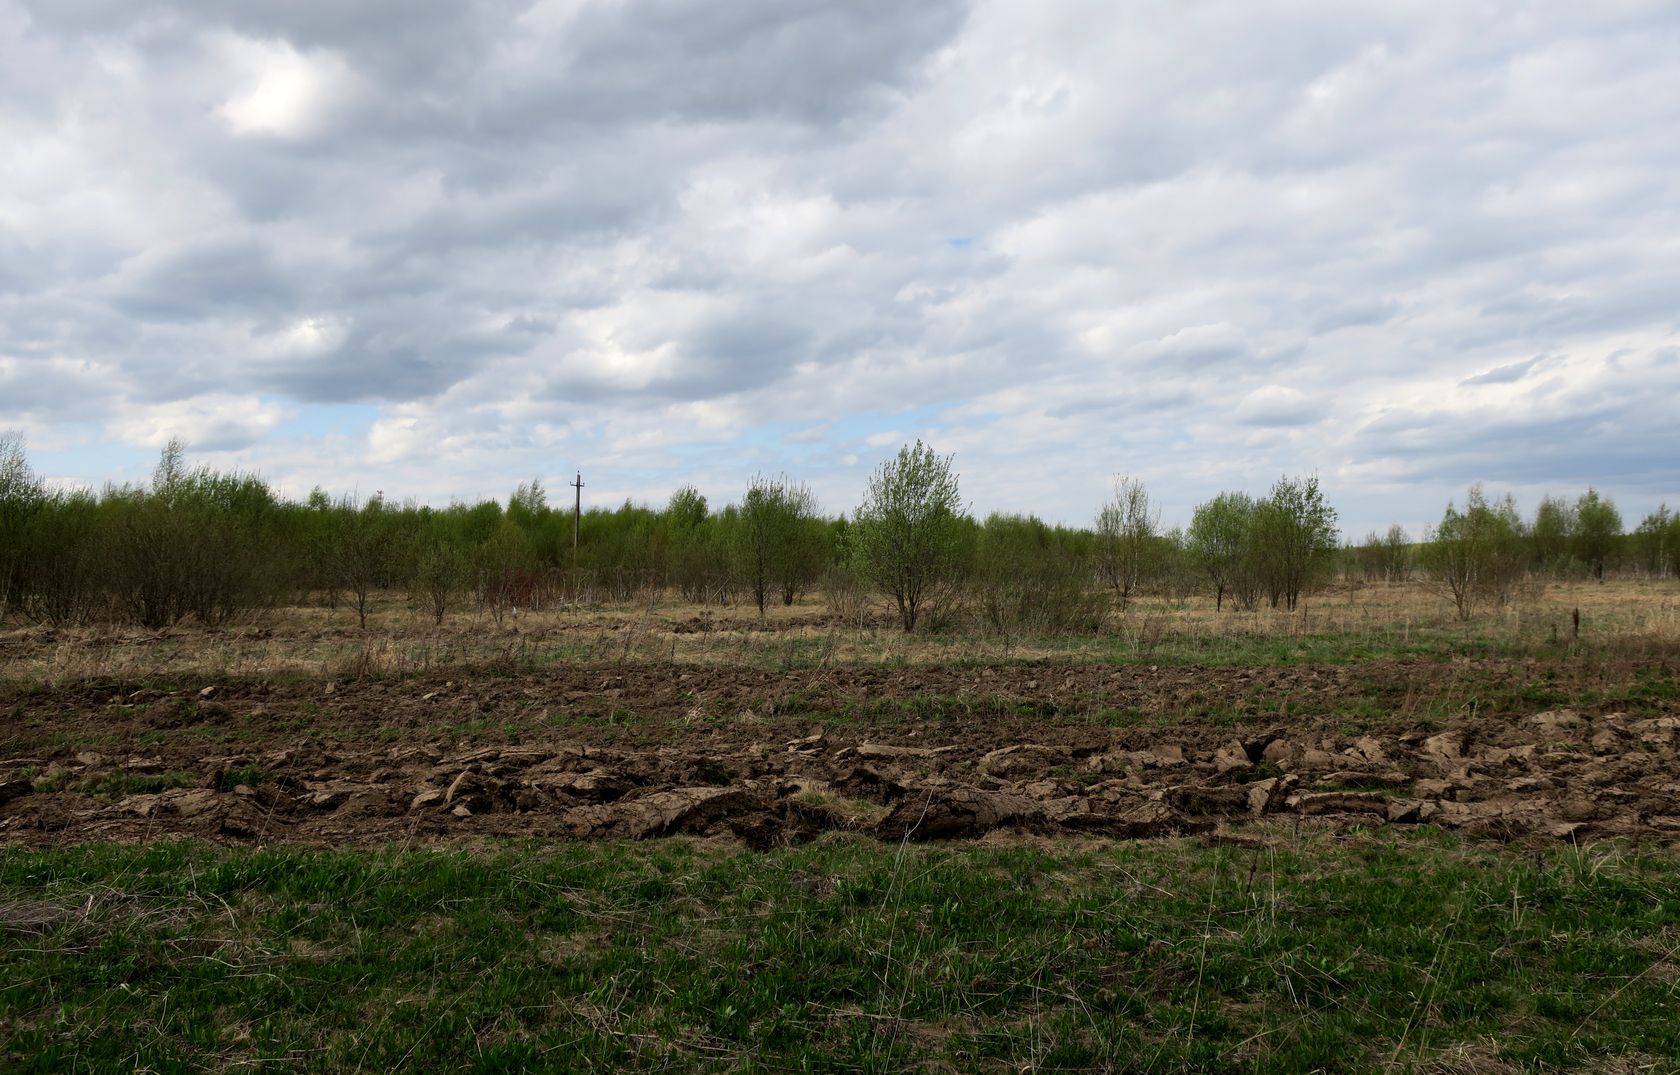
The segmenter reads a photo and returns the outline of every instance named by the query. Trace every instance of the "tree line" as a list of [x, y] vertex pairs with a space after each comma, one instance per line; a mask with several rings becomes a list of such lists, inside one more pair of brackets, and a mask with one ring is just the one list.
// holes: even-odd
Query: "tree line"
[[1142, 481], [1122, 476], [1087, 528], [1053, 525], [1028, 515], [997, 513], [976, 521], [963, 502], [953, 461], [916, 442], [879, 466], [850, 514], [825, 515], [809, 487], [784, 475], [754, 477], [740, 499], [717, 509], [694, 487], [679, 488], [662, 509], [633, 503], [581, 513], [551, 507], [539, 481], [520, 484], [507, 500], [437, 507], [312, 493], [301, 501], [283, 499], [259, 476], [190, 466], [179, 443], [164, 449], [148, 483], [93, 490], [52, 490], [32, 471], [18, 436], [0, 434], [0, 617], [61, 626], [110, 621], [162, 628], [190, 619], [212, 627], [258, 609], [311, 602], [349, 610], [364, 625], [377, 594], [397, 592], [438, 623], [465, 611], [497, 621], [559, 602], [622, 602], [663, 590], [697, 603], [767, 608], [819, 590], [833, 614], [861, 621], [871, 597], [884, 598], [903, 630], [971, 623], [1002, 632], [1094, 631], [1144, 593], [1179, 599], [1206, 592], [1220, 609], [1295, 608], [1303, 595], [1333, 578], [1404, 580], [1418, 573], [1440, 585], [1462, 615], [1509, 596], [1518, 579], [1530, 574], [1601, 576], [1628, 568], [1664, 575], [1680, 570], [1680, 519], [1663, 508], [1626, 535], [1612, 502], [1591, 490], [1571, 504], [1548, 497], [1531, 520], [1522, 520], [1510, 498], [1492, 502], [1477, 488], [1418, 544], [1397, 526], [1353, 546], [1341, 545], [1336, 516], [1314, 477], [1282, 477], [1263, 495], [1227, 491], [1196, 507], [1187, 527], [1166, 529]]

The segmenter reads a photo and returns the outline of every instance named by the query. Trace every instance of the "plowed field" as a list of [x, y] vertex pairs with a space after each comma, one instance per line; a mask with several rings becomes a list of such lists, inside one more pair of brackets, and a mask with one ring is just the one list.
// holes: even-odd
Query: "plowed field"
[[1241, 839], [1285, 826], [1434, 825], [1498, 838], [1552, 842], [1620, 835], [1665, 842], [1680, 838], [1680, 711], [1671, 670], [1636, 665], [1469, 660], [1254, 669], [1040, 664], [770, 671], [671, 664], [581, 665], [485, 678], [193, 683], [94, 682], [0, 693], [0, 841], [15, 846], [193, 837], [238, 844], [362, 845], [521, 836], [569, 840], [697, 834], [767, 849], [840, 829], [896, 840], [970, 839], [996, 832], [1141, 837], [1202, 833]]

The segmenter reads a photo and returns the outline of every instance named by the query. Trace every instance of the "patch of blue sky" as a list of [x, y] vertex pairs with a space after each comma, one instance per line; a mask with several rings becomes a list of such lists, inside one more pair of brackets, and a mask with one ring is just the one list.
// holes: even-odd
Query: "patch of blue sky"
[[896, 451], [900, 444], [871, 445], [870, 438], [895, 433], [906, 443], [913, 441], [919, 432], [937, 424], [939, 407], [925, 406], [893, 411], [871, 411], [837, 416], [830, 421], [768, 422], [745, 429], [734, 441], [737, 450], [745, 457], [766, 459], [778, 464], [805, 459], [829, 461], [836, 453], [885, 454]]
[[311, 404], [299, 408], [285, 421], [276, 426], [267, 436], [272, 439], [316, 438], [338, 435], [361, 437], [379, 417], [379, 407], [366, 404]]
[[94, 439], [55, 450], [42, 450], [30, 445], [26, 449], [31, 469], [57, 483], [78, 484], [97, 489], [108, 483], [120, 484], [147, 481], [160, 455], [157, 450], [130, 445], [119, 441]]

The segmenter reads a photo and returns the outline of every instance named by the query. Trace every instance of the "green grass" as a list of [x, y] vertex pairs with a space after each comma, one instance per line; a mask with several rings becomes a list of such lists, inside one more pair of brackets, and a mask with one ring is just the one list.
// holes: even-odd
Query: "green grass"
[[1273, 851], [1212, 847], [1186, 841], [1109, 845], [898, 847], [843, 837], [763, 855], [678, 841], [632, 845], [522, 845], [484, 850], [235, 850], [188, 844], [0, 851], [0, 916], [7, 900], [48, 901], [69, 916], [44, 935], [0, 931], [0, 1068], [22, 1071], [187, 1070], [248, 1064], [310, 1070], [839, 1070], [1438, 1071], [1467, 1048], [1485, 1071], [1586, 1069], [1620, 1056], [1674, 1072], [1680, 1037], [1680, 856], [1605, 848], [1536, 853], [1468, 845], [1428, 832], [1317, 839]]

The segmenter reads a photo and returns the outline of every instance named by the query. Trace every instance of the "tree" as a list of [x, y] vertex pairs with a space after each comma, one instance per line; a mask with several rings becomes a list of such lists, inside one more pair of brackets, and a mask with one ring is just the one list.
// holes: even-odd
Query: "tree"
[[1404, 527], [1397, 523], [1392, 523], [1381, 540], [1383, 570], [1386, 580], [1392, 582], [1403, 582], [1410, 578], [1412, 571], [1412, 551], [1410, 539]]
[[1680, 572], [1680, 517], [1663, 504], [1654, 512], [1646, 516], [1633, 535], [1634, 552], [1642, 568], [1653, 576], [1663, 577]]
[[42, 509], [45, 496], [43, 485], [28, 464], [21, 434], [0, 431], [0, 621], [4, 618], [21, 582], [20, 575], [25, 562], [25, 548], [33, 521]]
[[1607, 563], [1614, 553], [1616, 545], [1623, 533], [1622, 519], [1613, 501], [1600, 495], [1594, 488], [1590, 488], [1577, 500], [1574, 510], [1576, 523], [1573, 544], [1577, 558], [1591, 570], [1595, 578], [1603, 580]]
[[188, 469], [182, 444], [173, 438], [163, 450], [148, 489], [125, 488], [107, 496], [105, 506], [117, 523], [109, 547], [111, 577], [118, 604], [133, 621], [152, 628], [168, 627], [190, 614], [206, 625], [221, 624], [251, 606], [271, 601], [279, 589], [285, 564], [261, 545], [272, 541], [279, 524], [279, 506], [267, 484], [257, 476], [216, 472], [204, 467]]
[[904, 632], [912, 632], [926, 609], [954, 579], [961, 564], [964, 532], [963, 508], [951, 456], [940, 457], [920, 441], [901, 449], [895, 459], [885, 461], [870, 479], [864, 500], [855, 513], [849, 534], [860, 575], [896, 602]]
[[762, 616], [772, 594], [781, 596], [788, 605], [821, 569], [820, 542], [822, 537], [813, 524], [819, 524], [815, 498], [810, 489], [783, 476], [772, 479], [760, 476], [754, 478], [733, 522], [731, 548], [740, 577], [745, 581]]
[[357, 615], [359, 626], [365, 629], [373, 593], [388, 576], [391, 562], [395, 557], [395, 528], [381, 496], [375, 496], [359, 509], [348, 499], [339, 502], [334, 508], [330, 538], [330, 563], [336, 589], [347, 591]]
[[1425, 573], [1446, 591], [1453, 600], [1459, 619], [1468, 620], [1477, 606], [1489, 600], [1504, 603], [1522, 570], [1522, 541], [1520, 519], [1514, 501], [1508, 496], [1498, 503], [1489, 503], [1479, 483], [1469, 490], [1464, 511], [1460, 512], [1449, 502], [1439, 526], [1426, 539], [1419, 555]]
[[1297, 607], [1299, 596], [1330, 561], [1338, 549], [1337, 513], [1324, 500], [1316, 476], [1304, 479], [1279, 478], [1267, 499], [1258, 504], [1254, 515], [1253, 548], [1261, 582], [1274, 609], [1282, 602], [1291, 612]]
[[1252, 530], [1256, 505], [1252, 497], [1240, 492], [1224, 492], [1194, 509], [1188, 535], [1188, 544], [1191, 558], [1212, 582], [1216, 596], [1216, 610], [1221, 610], [1226, 593], [1231, 592], [1245, 608], [1252, 608], [1255, 596], [1252, 584], [1251, 555]]
[[511, 515], [503, 517], [492, 534], [475, 552], [478, 598], [497, 624], [502, 625], [505, 615], [521, 606], [532, 604], [536, 580], [534, 576], [537, 558], [530, 538]]
[[1411, 556], [1409, 540], [1405, 530], [1399, 523], [1393, 523], [1384, 534], [1371, 530], [1357, 550], [1357, 561], [1364, 580], [1403, 581], [1409, 577], [1411, 568]]
[[1568, 560], [1576, 529], [1576, 517], [1574, 509], [1564, 501], [1556, 497], [1545, 496], [1537, 507], [1529, 538], [1532, 565], [1538, 570], [1552, 575], [1558, 573]]
[[1101, 625], [1106, 600], [1089, 586], [1089, 563], [1067, 531], [1047, 525], [1036, 517], [993, 513], [978, 530], [971, 576], [976, 593], [974, 604], [990, 626], [1005, 635], [1029, 629], [1052, 633], [1074, 630], [1094, 630]]
[[467, 576], [467, 562], [461, 545], [434, 523], [432, 530], [422, 540], [416, 562], [412, 589], [416, 599], [434, 618], [435, 624], [441, 626], [448, 610], [454, 603]]
[[1124, 609], [1146, 575], [1155, 553], [1154, 543], [1159, 525], [1159, 512], [1152, 504], [1143, 481], [1123, 475], [1116, 478], [1113, 495], [1099, 511], [1096, 522], [1099, 572], [1114, 591]]

